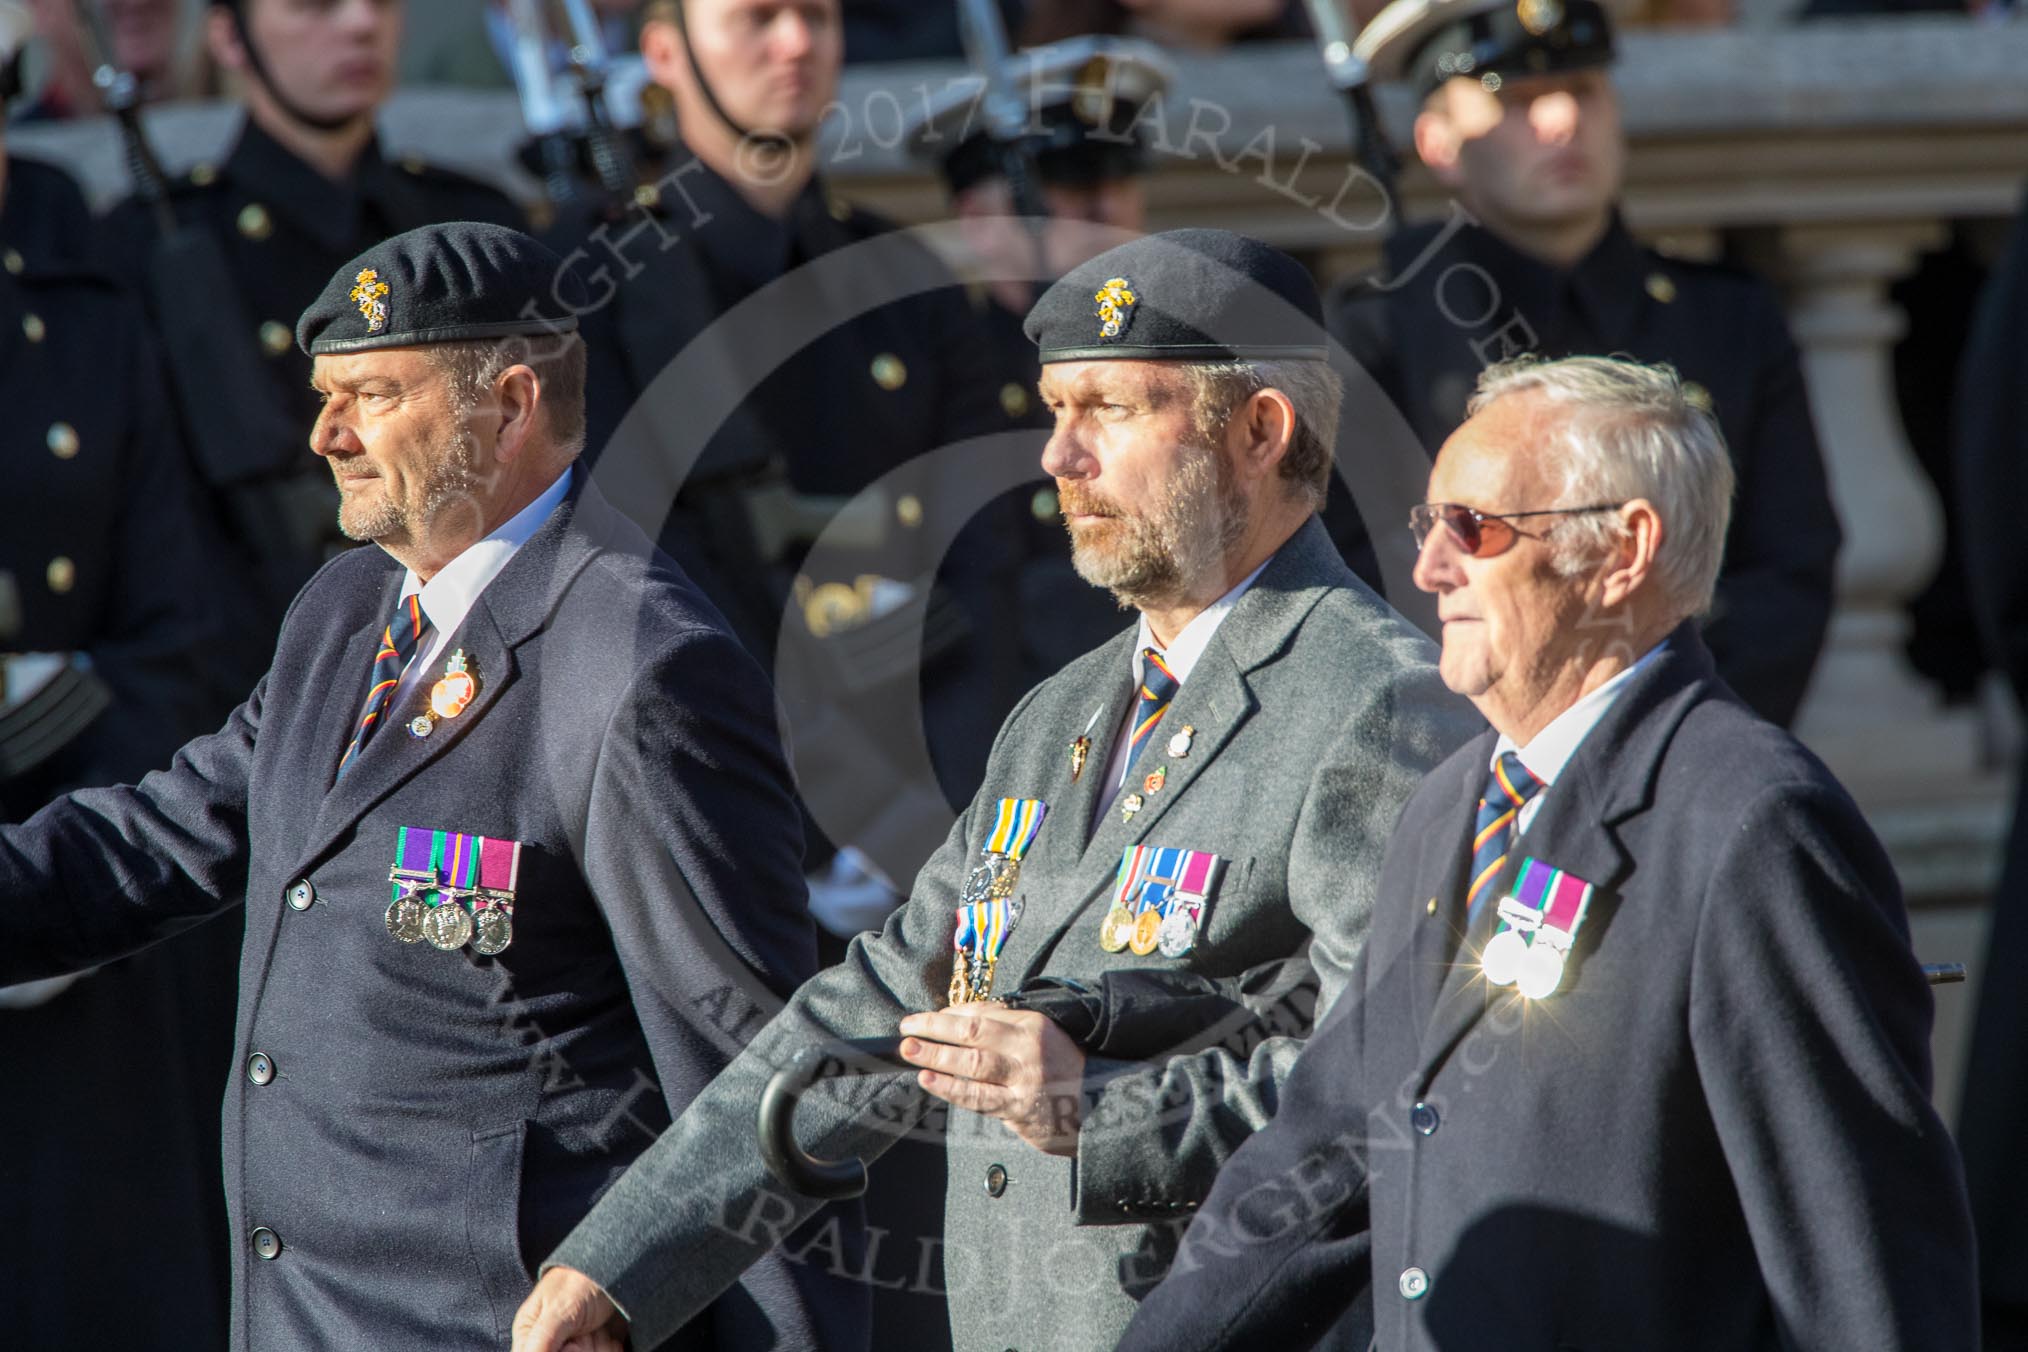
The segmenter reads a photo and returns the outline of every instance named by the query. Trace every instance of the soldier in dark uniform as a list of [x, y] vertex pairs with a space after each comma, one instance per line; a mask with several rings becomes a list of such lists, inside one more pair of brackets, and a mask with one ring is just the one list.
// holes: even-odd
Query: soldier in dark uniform
[[413, 160], [389, 163], [378, 146], [373, 117], [393, 86], [403, 14], [401, 1], [311, 6], [284, 0], [223, 0], [207, 15], [209, 48], [220, 65], [245, 79], [247, 117], [224, 163], [201, 164], [167, 187], [166, 210], [139, 197], [116, 208], [109, 221], [116, 265], [145, 294], [170, 356], [173, 394], [200, 471], [224, 513], [259, 601], [244, 642], [235, 646], [234, 687], [241, 690], [264, 667], [284, 606], [316, 567], [345, 544], [335, 525], [337, 500], [329, 472], [309, 452], [306, 439], [319, 407], [308, 382], [310, 365], [291, 342], [292, 322], [340, 265], [375, 241], [427, 223], [466, 219], [519, 225], [522, 213], [502, 193], [475, 180]]
[[[206, 679], [204, 654], [214, 638], [219, 559], [200, 512], [137, 305], [90, 261], [91, 220], [78, 187], [55, 167], [8, 159], [0, 147], [0, 432], [0, 497], [12, 510], [0, 540], [0, 822], [22, 821], [66, 789], [134, 780], [220, 716]], [[0, 1083], [8, 1087], [0, 1124], [0, 1267], [8, 1297], [7, 1344], [24, 1348], [221, 1346], [224, 1338], [227, 1257], [216, 1099], [230, 1060], [238, 943], [237, 928], [217, 923], [177, 937], [161, 951], [27, 985], [0, 987]], [[29, 31], [26, 11], [0, 3], [0, 103], [17, 92], [9, 52]]]
[[[1675, 365], [1718, 416], [1740, 484], [1714, 611], [1704, 633], [1722, 676], [1761, 715], [1786, 725], [1797, 713], [1830, 618], [1833, 565], [1839, 538], [1797, 354], [1773, 289], [1744, 271], [1661, 256], [1634, 239], [1615, 209], [1627, 152], [1607, 68], [1613, 56], [1610, 20], [1592, 0], [1396, 0], [1365, 29], [1357, 45], [1379, 79], [1409, 79], [1426, 101], [1414, 130], [1417, 154], [1463, 206], [1443, 221], [1404, 229], [1387, 243], [1384, 279], [1352, 285], [1334, 306], [1334, 332], [1392, 400], [1430, 454], [1461, 423], [1465, 401], [1482, 367], [1527, 350], [1545, 355], [1616, 354]], [[1362, 523], [1341, 490], [1331, 513], [1335, 535], [1356, 567], [1372, 530], [1394, 530], [1395, 521]]]
[[[972, 319], [934, 255], [834, 195], [816, 171], [816, 126], [836, 91], [842, 48], [835, 2], [791, 7], [754, 0], [656, 0], [644, 9], [641, 48], [650, 77], [671, 96], [682, 137], [625, 209], [558, 225], [560, 252], [592, 293], [591, 447], [601, 477], [718, 602], [750, 650], [775, 670], [793, 736], [805, 804], [823, 838], [851, 850], [840, 873], [817, 850], [819, 918], [843, 934], [877, 923], [949, 825], [952, 806], [976, 787], [992, 732], [1021, 690], [1012, 652], [1014, 522], [974, 513], [1031, 470], [1024, 448], [991, 446], [932, 454], [1006, 427]], [[848, 916], [827, 912], [830, 897], [847, 899]]]
[[[1026, 146], [1050, 220], [1064, 224], [1045, 231], [1039, 256], [1036, 234], [1021, 217], [1005, 172], [1002, 144], [989, 135], [980, 107], [983, 80], [960, 81], [928, 101], [906, 130], [911, 155], [938, 168], [950, 191], [953, 209], [971, 251], [994, 275], [968, 288], [1006, 427], [1046, 431], [1053, 422], [1035, 395], [1040, 371], [1034, 346], [1021, 327], [1043, 286], [1029, 280], [1039, 264], [1055, 277], [1119, 240], [1116, 231], [1141, 232], [1145, 222], [1146, 137], [1135, 125], [1148, 103], [1166, 91], [1172, 72], [1157, 48], [1141, 41], [1081, 36], [1021, 52], [1011, 65], [1026, 110]], [[1131, 623], [1107, 594], [1076, 577], [1053, 485], [1044, 478], [1015, 491], [1004, 509], [1024, 523], [1019, 607], [1023, 685], [1035, 685]]]

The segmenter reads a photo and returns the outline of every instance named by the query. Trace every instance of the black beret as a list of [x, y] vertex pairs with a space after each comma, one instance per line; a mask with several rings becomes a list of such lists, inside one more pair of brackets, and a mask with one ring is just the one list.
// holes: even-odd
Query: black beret
[[546, 336], [574, 333], [586, 301], [581, 286], [554, 252], [525, 233], [489, 223], [453, 222], [418, 228], [382, 242], [345, 265], [301, 317], [296, 330], [297, 345], [309, 356], [523, 335]]
[[1369, 66], [1376, 79], [1407, 79], [1424, 97], [1455, 76], [1524, 78], [1606, 66], [1615, 58], [1613, 30], [1607, 9], [1597, 0], [1394, 0], [1362, 32], [1354, 50]]
[[1118, 359], [1202, 361], [1325, 359], [1328, 352], [1319, 293], [1308, 271], [1292, 257], [1260, 241], [1217, 229], [1184, 229], [1146, 236], [1108, 251], [1070, 271], [1040, 298], [1025, 321], [1024, 332], [1038, 346], [1041, 363]]

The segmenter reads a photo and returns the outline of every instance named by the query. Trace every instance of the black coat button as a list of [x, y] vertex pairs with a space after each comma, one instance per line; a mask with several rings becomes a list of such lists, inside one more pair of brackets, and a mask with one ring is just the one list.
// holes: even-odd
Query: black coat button
[[1008, 1173], [1002, 1165], [996, 1163], [989, 1166], [985, 1174], [985, 1190], [990, 1197], [998, 1198], [1005, 1193], [1008, 1182]]
[[1415, 1130], [1426, 1137], [1435, 1134], [1440, 1124], [1439, 1113], [1427, 1103], [1417, 1102], [1411, 1110], [1411, 1123]]
[[265, 1226], [253, 1230], [252, 1243], [254, 1251], [262, 1260], [272, 1260], [278, 1257], [284, 1247], [277, 1233]]
[[306, 879], [300, 879], [290, 885], [285, 894], [287, 903], [293, 910], [306, 911], [315, 903], [316, 895], [313, 885]]
[[247, 1076], [256, 1086], [264, 1086], [273, 1081], [275, 1075], [274, 1066], [270, 1057], [262, 1052], [255, 1052], [249, 1057], [247, 1065]]

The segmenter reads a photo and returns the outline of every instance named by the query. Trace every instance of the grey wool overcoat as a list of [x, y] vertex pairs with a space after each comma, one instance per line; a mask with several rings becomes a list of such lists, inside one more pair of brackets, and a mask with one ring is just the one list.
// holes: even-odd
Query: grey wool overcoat
[[[1286, 990], [1290, 967], [1311, 967], [1324, 1004], [1339, 991], [1364, 940], [1381, 853], [1414, 784], [1479, 725], [1436, 676], [1433, 646], [1350, 573], [1315, 519], [1286, 543], [1222, 622], [1135, 770], [1166, 766], [1164, 784], [1131, 819], [1099, 803], [1109, 754], [1129, 709], [1134, 631], [1126, 632], [1029, 692], [998, 734], [982, 790], [881, 932], [856, 939], [844, 963], [809, 982], [550, 1258], [588, 1274], [618, 1300], [644, 1346], [681, 1323], [813, 1207], [767, 1175], [755, 1144], [755, 1105], [772, 1069], [815, 1040], [892, 1035], [903, 1014], [943, 1007], [953, 967], [954, 907], [1004, 797], [1041, 799], [1049, 809], [1020, 874], [1021, 913], [999, 962], [996, 991], [1042, 975], [1089, 979], [1129, 965], [1182, 967], [1250, 991]], [[1316, 1005], [1261, 999], [1258, 1019], [1207, 1046], [1141, 1064], [1091, 1064], [1084, 1130], [1075, 1160], [1040, 1154], [994, 1120], [950, 1111], [944, 1259], [955, 1344], [966, 1352], [1080, 1352], [1110, 1349], [1222, 1162], [1271, 1115]], [[1181, 958], [1103, 951], [1097, 937], [1124, 849], [1138, 843], [1215, 852], [1228, 862], [1194, 949]], [[907, 1076], [889, 1077], [880, 1095], [810, 1097], [798, 1116], [800, 1142], [819, 1155], [874, 1157], [926, 1109]], [[1084, 773], [1073, 776], [1070, 746], [1088, 728], [1092, 740]], [[810, 1246], [803, 1262], [835, 1265], [840, 1248]], [[1193, 729], [1187, 754], [1172, 755], [1168, 743], [1183, 726]]]

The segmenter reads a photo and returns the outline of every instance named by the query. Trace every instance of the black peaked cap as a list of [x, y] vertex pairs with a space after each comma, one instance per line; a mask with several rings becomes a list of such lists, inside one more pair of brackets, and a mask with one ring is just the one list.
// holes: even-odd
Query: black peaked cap
[[1327, 359], [1328, 350], [1318, 289], [1307, 270], [1291, 256], [1258, 240], [1218, 229], [1182, 229], [1146, 236], [1102, 253], [1057, 281], [1035, 304], [1023, 326], [1044, 363], [1117, 359], [1199, 361]]
[[419, 228], [381, 242], [344, 266], [299, 320], [296, 333], [298, 347], [310, 356], [514, 336], [553, 336], [575, 332], [587, 301], [581, 285], [552, 250], [522, 232], [489, 223], [451, 222]]

